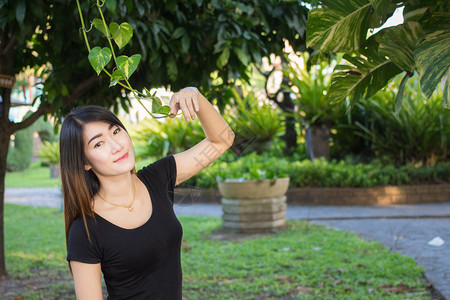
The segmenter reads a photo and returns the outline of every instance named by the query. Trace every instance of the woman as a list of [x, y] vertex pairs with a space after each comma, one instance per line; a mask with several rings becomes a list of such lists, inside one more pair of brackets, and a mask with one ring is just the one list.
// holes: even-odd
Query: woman
[[134, 167], [134, 152], [130, 138], [120, 120], [108, 110], [98, 106], [84, 106], [74, 110], [65, 119], [61, 129], [60, 140], [61, 168], [67, 246], [68, 252], [67, 259], [73, 275], [77, 299], [103, 299], [101, 280], [102, 272], [107, 287], [108, 299], [182, 299], [180, 254], [182, 229], [173, 211], [174, 187], [196, 174], [216, 159], [232, 145], [235, 135], [220, 115], [208, 101], [196, 88], [186, 88], [173, 95], [169, 103], [171, 114], [176, 115], [180, 109], [188, 122], [198, 116], [206, 137], [203, 141], [186, 151], [165, 157], [144, 168], [136, 173]]

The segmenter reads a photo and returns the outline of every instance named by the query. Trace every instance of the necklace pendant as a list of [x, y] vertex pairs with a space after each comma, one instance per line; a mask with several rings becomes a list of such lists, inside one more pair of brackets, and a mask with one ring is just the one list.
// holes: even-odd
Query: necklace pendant
[[133, 211], [133, 207], [129, 207], [128, 209], [131, 213]]

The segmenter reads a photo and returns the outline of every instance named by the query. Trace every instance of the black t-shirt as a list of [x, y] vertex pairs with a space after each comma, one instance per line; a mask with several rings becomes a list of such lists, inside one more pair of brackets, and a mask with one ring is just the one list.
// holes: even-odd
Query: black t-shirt
[[126, 229], [116, 226], [95, 213], [95, 218], [86, 218], [92, 243], [89, 243], [83, 222], [81, 218], [77, 218], [72, 224], [69, 231], [67, 261], [71, 260], [86, 263], [101, 263], [101, 268], [107, 288], [109, 299], [182, 299], [182, 276], [180, 256], [182, 233], [182, 228], [173, 211], [174, 188], [176, 177], [176, 164], [173, 156], [169, 156], [159, 160], [137, 172], [137, 176], [146, 186], [151, 198], [153, 209], [150, 219], [142, 226], [132, 229]]

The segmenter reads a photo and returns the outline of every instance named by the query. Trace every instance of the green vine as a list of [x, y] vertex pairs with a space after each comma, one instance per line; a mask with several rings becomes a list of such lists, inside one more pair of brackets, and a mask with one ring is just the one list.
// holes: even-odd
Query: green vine
[[[84, 23], [84, 19], [79, 2], [79, 0], [76, 0], [81, 22], [84, 39], [89, 53], [88, 58], [91, 65], [98, 75], [103, 71], [110, 77], [110, 83], [109, 87], [119, 85], [131, 92], [135, 97], [143, 108], [154, 118], [162, 118], [172, 116], [169, 106], [165, 105], [163, 106], [161, 100], [156, 96], [156, 92], [152, 95], [147, 88], [144, 88], [145, 93], [140, 92], [131, 86], [129, 79], [136, 69], [141, 59], [141, 55], [135, 54], [130, 57], [123, 55], [116, 57], [112, 41], [114, 41], [118, 48], [121, 49], [130, 41], [133, 35], [133, 30], [130, 24], [126, 22], [119, 24], [113, 22], [107, 25], [101, 8], [104, 6], [107, 0], [97, 0], [96, 5], [98, 9], [101, 19], [93, 19], [91, 28], [94, 27], [104, 35], [108, 41], [109, 47], [102, 48], [98, 46], [91, 48], [86, 34], [91, 30], [87, 30]], [[141, 97], [152, 99], [152, 108], [150, 112], [141, 101]], [[105, 68], [111, 60], [112, 57], [115, 65], [112, 73], [108, 72]], [[154, 114], [163, 115], [158, 117]]]

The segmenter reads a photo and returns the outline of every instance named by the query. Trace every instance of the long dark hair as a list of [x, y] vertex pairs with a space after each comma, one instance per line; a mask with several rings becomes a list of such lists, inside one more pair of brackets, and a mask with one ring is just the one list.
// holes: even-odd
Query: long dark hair
[[90, 236], [86, 220], [86, 216], [94, 217], [94, 212], [92, 208], [92, 201], [95, 194], [99, 191], [100, 183], [97, 177], [92, 170], [86, 171], [84, 166], [87, 162], [84, 151], [83, 127], [87, 124], [92, 122], [99, 121], [118, 126], [126, 130], [121, 121], [110, 111], [103, 107], [95, 105], [86, 105], [75, 109], [65, 117], [61, 128], [60, 137], [60, 159], [62, 190], [64, 201], [64, 209], [66, 244], [67, 247], [69, 229], [74, 220], [79, 217], [82, 217], [89, 240]]

